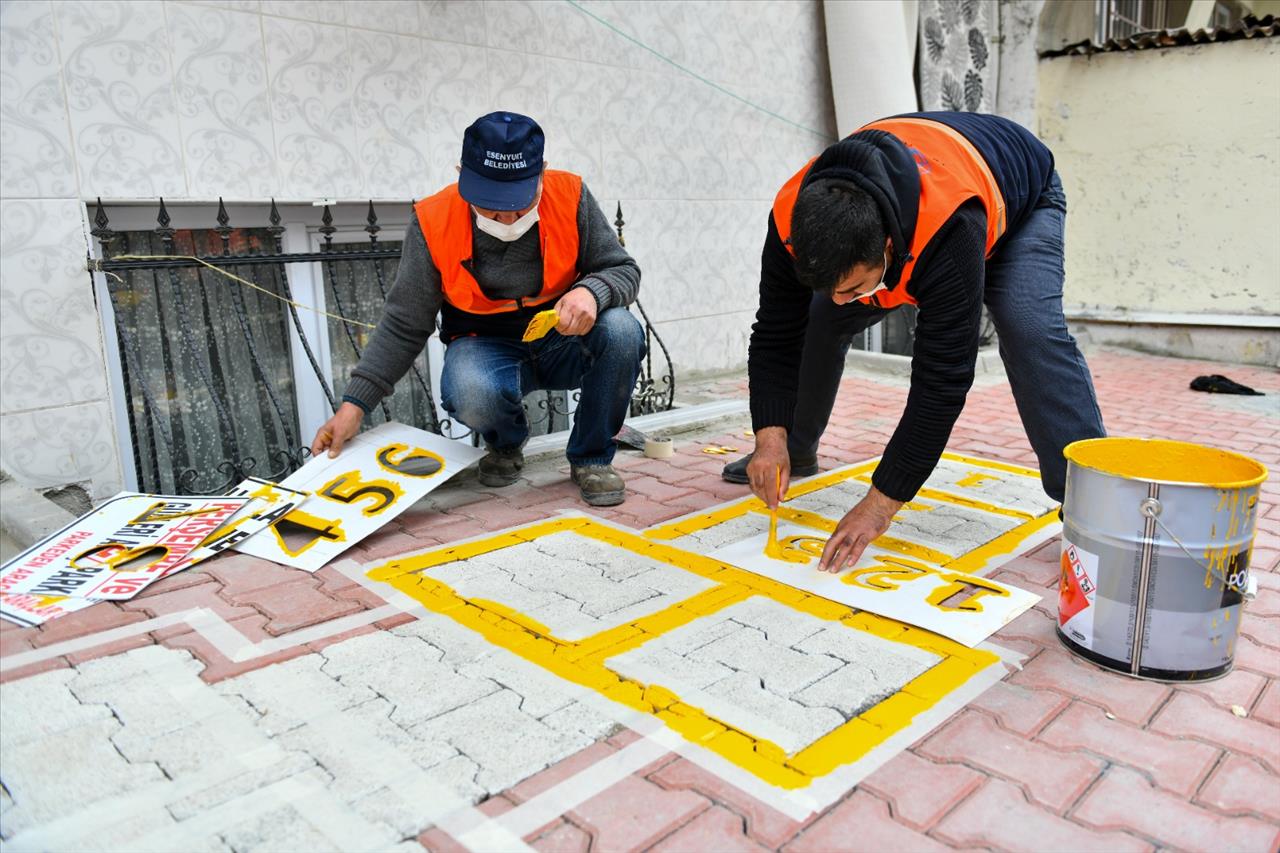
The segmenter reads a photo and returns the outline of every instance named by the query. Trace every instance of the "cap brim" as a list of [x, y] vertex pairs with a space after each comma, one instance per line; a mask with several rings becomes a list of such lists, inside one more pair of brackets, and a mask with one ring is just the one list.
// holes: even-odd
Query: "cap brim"
[[520, 210], [530, 206], [536, 197], [539, 175], [515, 181], [495, 181], [482, 176], [462, 165], [458, 182], [458, 190], [463, 199], [474, 206], [490, 210]]

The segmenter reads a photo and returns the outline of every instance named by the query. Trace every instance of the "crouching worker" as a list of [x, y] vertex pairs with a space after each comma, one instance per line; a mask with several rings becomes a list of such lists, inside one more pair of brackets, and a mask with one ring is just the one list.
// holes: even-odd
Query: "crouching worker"
[[[442, 375], [441, 402], [447, 413], [482, 436], [488, 453], [479, 463], [479, 481], [494, 488], [512, 484], [520, 477], [529, 430], [521, 400], [531, 391], [582, 389], [566, 454], [584, 502], [598, 507], [619, 504], [625, 499], [625, 485], [611, 464], [644, 351], [643, 328], [625, 307], [636, 299], [641, 275], [579, 175], [543, 168], [543, 131], [531, 117], [498, 111], [480, 118], [465, 131], [458, 182], [417, 203], [405, 237], [398, 273], [376, 329], [345, 390], [341, 407], [316, 435], [311, 452], [336, 454], [358, 430], [363, 418], [405, 374], [435, 328], [437, 313], [441, 314], [441, 337], [447, 346]], [[521, 338], [534, 315], [554, 307], [559, 323], [542, 338], [526, 343]]]

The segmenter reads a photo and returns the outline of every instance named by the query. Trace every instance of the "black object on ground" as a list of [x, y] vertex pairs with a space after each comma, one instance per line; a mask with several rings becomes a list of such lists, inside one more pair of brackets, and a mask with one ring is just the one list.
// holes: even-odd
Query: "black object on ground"
[[624, 424], [615, 439], [620, 446], [630, 449], [643, 451], [648, 436], [642, 432]]
[[1213, 393], [1260, 396], [1265, 395], [1261, 392], [1236, 382], [1224, 376], [1215, 374], [1196, 377], [1190, 384], [1191, 390]]

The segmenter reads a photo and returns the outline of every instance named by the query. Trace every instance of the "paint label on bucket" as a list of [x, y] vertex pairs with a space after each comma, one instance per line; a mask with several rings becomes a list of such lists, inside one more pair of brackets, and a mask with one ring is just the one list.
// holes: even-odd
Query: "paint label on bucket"
[[1061, 561], [1061, 573], [1059, 593], [1059, 623], [1062, 630], [1084, 648], [1093, 648], [1093, 624], [1097, 586], [1098, 556], [1082, 549], [1064, 540]]

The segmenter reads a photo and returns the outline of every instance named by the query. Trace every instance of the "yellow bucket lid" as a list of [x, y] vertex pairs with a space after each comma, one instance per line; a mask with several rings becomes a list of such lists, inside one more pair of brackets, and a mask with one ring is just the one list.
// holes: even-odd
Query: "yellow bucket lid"
[[1160, 439], [1118, 438], [1089, 439], [1073, 442], [1064, 449], [1064, 455], [1072, 464], [1115, 477], [1174, 485], [1208, 486], [1220, 489], [1236, 489], [1258, 485], [1268, 477], [1268, 470], [1264, 465], [1242, 454], [1187, 442]]

